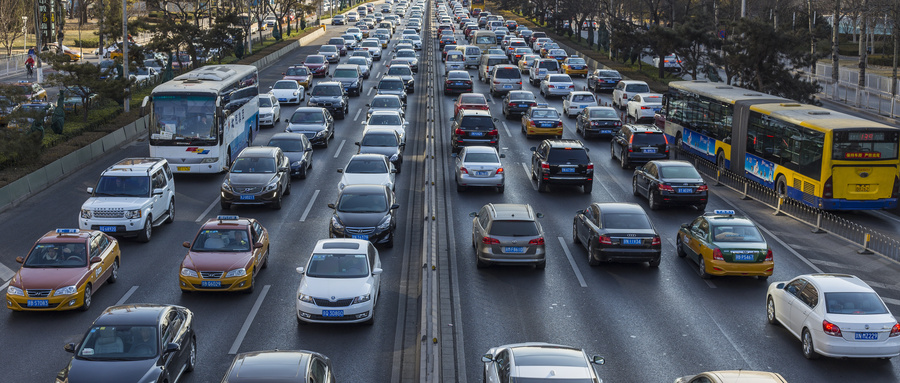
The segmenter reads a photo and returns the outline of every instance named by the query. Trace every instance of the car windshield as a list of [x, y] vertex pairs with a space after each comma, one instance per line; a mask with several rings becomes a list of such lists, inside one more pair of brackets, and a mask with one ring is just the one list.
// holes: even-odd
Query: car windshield
[[629, 84], [625, 86], [625, 90], [626, 92], [635, 93], [646, 93], [650, 92], [649, 86], [646, 84]]
[[461, 54], [448, 54], [446, 61], [451, 62], [460, 62], [465, 60], [463, 55]]
[[269, 97], [261, 97], [259, 98], [258, 99], [259, 105], [257, 105], [261, 108], [267, 107], [271, 107], [274, 105]]
[[595, 100], [593, 95], [589, 94], [575, 94], [573, 95], [572, 96], [572, 102], [581, 102], [596, 103], [596, 100]]
[[366, 134], [360, 143], [361, 146], [390, 147], [395, 147], [399, 145], [396, 135], [392, 134], [384, 134], [380, 133], [378, 134]]
[[93, 195], [97, 197], [148, 197], [150, 194], [150, 180], [148, 176], [102, 176], [99, 181], [94, 191]]
[[716, 242], [763, 242], [764, 240], [759, 231], [755, 226], [747, 225], [720, 225], [715, 227], [714, 226], [713, 235]]
[[350, 161], [344, 171], [344, 173], [378, 174], [388, 173], [388, 169], [385, 161], [378, 159], [355, 159]]
[[700, 179], [701, 177], [694, 167], [690, 166], [660, 166], [659, 169], [660, 177], [665, 178], [697, 179]]
[[298, 87], [297, 83], [294, 81], [279, 81], [274, 84], [273, 89], [297, 89]]
[[276, 163], [274, 158], [256, 157], [239, 157], [234, 162], [230, 170], [231, 173], [276, 173]]
[[159, 354], [160, 338], [157, 334], [156, 326], [124, 326], [96, 325], [90, 329], [84, 339], [80, 343], [76, 352], [76, 359], [95, 360], [138, 360], [154, 358]]
[[554, 109], [537, 109], [532, 111], [532, 119], [559, 119], [559, 113]]
[[372, 193], [361, 194], [343, 193], [340, 198], [336, 207], [336, 211], [354, 213], [373, 213], [386, 212], [388, 209], [386, 198], [384, 193], [370, 194]]
[[401, 125], [402, 121], [401, 117], [397, 114], [374, 114], [369, 118], [368, 125]]
[[309, 75], [309, 70], [305, 67], [302, 67], [298, 68], [288, 68], [285, 74], [287, 76], [305, 76]]
[[316, 85], [311, 93], [312, 96], [342, 96], [342, 88], [339, 86], [330, 86]]
[[325, 122], [325, 118], [321, 111], [298, 111], [293, 114], [291, 118], [290, 123], [297, 124], [321, 124]]
[[378, 86], [379, 91], [380, 90], [402, 90], [405, 88], [403, 82], [401, 81], [381, 81]]
[[826, 292], [824, 295], [827, 313], [838, 314], [862, 315], [883, 314], [888, 314], [889, 312], [876, 293], [872, 292]]
[[359, 77], [358, 71], [355, 69], [348, 69], [344, 68], [346, 69], [336, 69], [333, 75], [333, 77], [338, 78], [355, 78]]
[[326, 59], [322, 56], [308, 56], [306, 60], [305, 59], [305, 63], [320, 64], [324, 63]]
[[239, 252], [250, 251], [251, 247], [247, 229], [201, 229], [197, 235], [191, 247], [191, 251], [198, 252]]
[[273, 139], [268, 142], [267, 146], [276, 147], [280, 148], [284, 152], [300, 152], [304, 151], [304, 146], [302, 141], [298, 139]]
[[596, 109], [590, 111], [590, 118], [601, 118], [614, 119], [612, 118], [618, 119], [619, 117], [616, 111], [608, 109]]
[[22, 266], [30, 268], [77, 268], [87, 266], [86, 247], [84, 242], [79, 242], [75, 243], [40, 243], [34, 246]]
[[411, 76], [412, 74], [411, 69], [407, 66], [393, 66], [388, 70], [387, 75], [396, 75], [400, 76], [407, 75]]
[[615, 229], [630, 229], [634, 230], [641, 229], [652, 229], [649, 219], [646, 214], [638, 213], [601, 213], [603, 227]]
[[539, 235], [539, 232], [535, 222], [531, 221], [494, 220], [490, 227], [489, 234], [493, 236], [535, 236]]
[[368, 264], [366, 254], [330, 254], [314, 253], [309, 262], [308, 268], [305, 272], [307, 277], [324, 278], [363, 278], [368, 276]]
[[499, 159], [498, 155], [494, 153], [466, 153], [463, 162], [468, 163], [498, 163]]

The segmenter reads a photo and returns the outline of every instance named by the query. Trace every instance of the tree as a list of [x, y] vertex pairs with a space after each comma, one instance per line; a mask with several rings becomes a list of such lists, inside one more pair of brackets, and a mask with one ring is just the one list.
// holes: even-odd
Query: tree
[[83, 121], [87, 122], [88, 114], [91, 106], [90, 97], [95, 94], [101, 99], [106, 99], [120, 101], [126, 97], [132, 82], [127, 75], [117, 76], [111, 76], [101, 80], [102, 70], [99, 65], [88, 63], [75, 63], [67, 61], [65, 56], [46, 54], [41, 54], [41, 58], [49, 63], [58, 72], [49, 74], [48, 83], [65, 89], [81, 99], [83, 107]]
[[686, 23], [678, 25], [675, 29], [676, 35], [681, 41], [677, 43], [674, 49], [674, 53], [681, 59], [683, 68], [691, 75], [693, 79], [697, 79], [698, 70], [709, 61], [707, 53], [716, 42], [715, 30], [714, 26], [698, 17], [689, 19]]
[[677, 34], [675, 30], [671, 28], [658, 25], [652, 25], [649, 29], [647, 34], [645, 46], [649, 48], [654, 57], [659, 57], [658, 74], [659, 78], [663, 78], [665, 74], [665, 65], [663, 64], [665, 57], [675, 51], [676, 47], [684, 43]]
[[11, 51], [16, 40], [24, 35], [24, 23], [21, 16], [27, 16], [27, 9], [23, 0], [0, 0], [0, 9], [4, 10], [0, 14], [0, 42], [7, 51], [7, 55], [11, 55]]

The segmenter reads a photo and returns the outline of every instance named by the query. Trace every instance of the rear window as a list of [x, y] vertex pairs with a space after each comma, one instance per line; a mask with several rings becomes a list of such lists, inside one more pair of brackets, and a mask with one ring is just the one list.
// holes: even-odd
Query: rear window
[[495, 72], [495, 77], [499, 78], [512, 79], [520, 79], [521, 75], [518, 69], [514, 68], [497, 68]]
[[500, 161], [497, 155], [493, 153], [467, 153], [463, 161], [470, 163], [496, 163]]
[[714, 227], [713, 235], [716, 242], [764, 242], [763, 237], [755, 226], [745, 225], [721, 225]]
[[504, 64], [508, 61], [506, 58], [501, 58], [497, 57], [499, 58], [488, 58], [487, 62], [487, 66], [491, 67], [495, 65]]
[[598, 73], [598, 77], [609, 78], [619, 78], [621, 77], [619, 73], [615, 71], [599, 71]]
[[497, 236], [536, 236], [540, 234], [534, 221], [511, 221], [495, 220], [491, 225], [489, 232], [490, 235]]
[[538, 68], [544, 68], [548, 70], [549, 71], [558, 71], [559, 66], [557, 61], [553, 60], [552, 61], [548, 60], [544, 61], [540, 61], [538, 65]]
[[631, 140], [631, 145], [662, 145], [666, 144], [665, 138], [662, 133], [655, 132], [651, 133], [634, 133]]
[[[898, 155], [898, 137], [900, 134], [894, 131], [878, 130], [870, 130], [866, 131], [837, 131], [834, 133], [833, 154], [833, 160], [881, 160], [896, 159]], [[808, 141], [812, 142], [816, 139], [813, 137]]]
[[494, 128], [493, 119], [489, 116], [464, 116], [460, 123], [460, 127], [465, 129], [474, 130], [491, 130]]
[[619, 117], [617, 113], [613, 110], [601, 109], [599, 110], [591, 110], [590, 113], [590, 118], [607, 118], [611, 119], [614, 118], [618, 119]]
[[875, 293], [869, 292], [833, 292], [824, 294], [827, 312], [835, 314], [849, 314], [853, 315], [858, 314], [866, 315], [875, 314], [888, 314], [887, 309]]
[[586, 164], [590, 162], [589, 158], [585, 150], [578, 148], [567, 149], [565, 148], [551, 148], [548, 158], [548, 162], [552, 165], [567, 164], [567, 163], [574, 164]]
[[572, 82], [571, 78], [569, 76], [565, 75], [551, 75], [548, 80], [550, 82]]
[[653, 229], [648, 218], [645, 214], [639, 213], [607, 213], [602, 214], [603, 226], [607, 228], [622, 229]]
[[627, 92], [638, 93], [645, 93], [650, 92], [649, 86], [645, 84], [628, 84], [630, 85], [626, 85], [625, 89]]
[[577, 94], [572, 96], [572, 101], [575, 102], [594, 102], [596, 101], [593, 96], [594, 95], [584, 94]]
[[698, 179], [702, 177], [699, 174], [693, 167], [689, 166], [662, 166], [659, 168], [660, 176], [663, 178], [673, 178], [694, 179]]

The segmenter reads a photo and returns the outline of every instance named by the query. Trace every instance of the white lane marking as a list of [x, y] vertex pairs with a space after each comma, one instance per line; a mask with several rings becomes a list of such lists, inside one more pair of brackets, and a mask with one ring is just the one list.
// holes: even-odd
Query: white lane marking
[[586, 283], [580, 271], [563, 237], [557, 237], [560, 243], [578, 280], [582, 288], [583, 287], [587, 287]]
[[897, 306], [900, 306], [900, 300], [891, 298], [883, 297], [882, 295], [882, 300], [886, 303]]
[[353, 119], [353, 121], [357, 121], [360, 115], [361, 111], [361, 109], [358, 109]]
[[300, 219], [300, 222], [304, 222], [308, 215], [317, 197], [320, 192], [320, 190], [316, 189], [318, 190], [315, 190], [309, 202]]
[[888, 213], [883, 212], [883, 211], [874, 210], [872, 211], [867, 211], [867, 213], [874, 214], [879, 216], [883, 218], [892, 220], [896, 222], [900, 222], [900, 218], [894, 216]]
[[508, 137], [511, 137], [511, 133], [505, 121], [501, 123], [502, 124], [506, 132]]
[[369, 88], [369, 90], [367, 92], [367, 97], [371, 95], [372, 91], [375, 88]]
[[229, 355], [233, 355], [236, 354], [254, 319], [257, 314], [262, 303], [270, 288], [270, 285], [265, 285], [262, 290], [250, 312], [244, 323], [233, 344], [229, 351]]
[[343, 140], [342, 140], [337, 149], [333, 158], [338, 158], [339, 155], [346, 141], [345, 139]]
[[2, 264], [0, 264], [0, 280], [8, 280], [12, 278], [15, 274], [15, 271]]
[[871, 268], [852, 265], [845, 264], [834, 262], [816, 259], [810, 259], [810, 262], [821, 266], [833, 268], [840, 268], [858, 271], [872, 271]]
[[887, 284], [879, 282], [871, 281], [863, 281], [873, 287], [880, 287], [878, 288], [888, 289], [896, 291], [900, 291], [900, 285], [894, 284]]
[[0, 285], [0, 291], [5, 291], [7, 288], [10, 282], [11, 281], [7, 281], [2, 285]]
[[534, 180], [532, 180], [531, 175], [530, 169], [528, 165], [526, 163], [522, 162], [521, 164], [526, 174], [527, 179], [531, 185], [534, 190], [537, 190], [537, 186], [535, 184]]
[[219, 196], [220, 197], [216, 197], [216, 198], [200, 216], [195, 220], [195, 223], [199, 223], [219, 202], [221, 197]]
[[119, 299], [115, 305], [121, 305], [125, 303], [138, 288], [139, 287], [138, 285], [134, 285]]

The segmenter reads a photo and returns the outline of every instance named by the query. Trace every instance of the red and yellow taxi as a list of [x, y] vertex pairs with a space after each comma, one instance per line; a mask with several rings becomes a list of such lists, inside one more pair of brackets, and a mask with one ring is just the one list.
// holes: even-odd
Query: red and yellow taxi
[[734, 210], [716, 210], [698, 217], [691, 222], [682, 225], [676, 237], [676, 252], [679, 257], [689, 257], [698, 263], [700, 276], [705, 279], [715, 276], [754, 276], [764, 280], [773, 274], [774, 260], [772, 251], [759, 230], [752, 221], [744, 217], [736, 216]]
[[529, 138], [533, 136], [553, 136], [562, 137], [564, 128], [560, 113], [554, 108], [545, 103], [538, 103], [530, 107], [521, 116], [522, 132]]
[[23, 264], [14, 277], [10, 280], [6, 295], [8, 308], [15, 311], [58, 311], [76, 309], [87, 311], [91, 304], [92, 296], [104, 283], [116, 283], [120, 261], [120, 251], [118, 243], [115, 239], [99, 231], [72, 229], [57, 229], [42, 236], [34, 245], [26, 257], [17, 257], [16, 262]]
[[266, 268], [269, 254], [269, 239], [267, 231], [256, 219], [222, 215], [210, 220], [202, 225], [193, 242], [184, 242], [183, 246], [189, 249], [180, 267], [179, 285], [183, 293], [195, 291], [242, 291], [249, 294], [254, 290], [256, 277], [260, 269]]
[[294, 80], [305, 89], [310, 89], [313, 75], [311, 70], [304, 65], [292, 65], [287, 68], [285, 72], [282, 73], [283, 77], [282, 80]]
[[26, 100], [31, 101], [46, 101], [48, 96], [46, 90], [39, 84], [26, 81], [20, 81], [14, 84], [18, 88], [19, 94], [24, 96]]
[[588, 67], [586, 62], [583, 58], [577, 57], [568, 57], [562, 62], [561, 67], [563, 73], [571, 76], [578, 75], [586, 77], [588, 73]]

